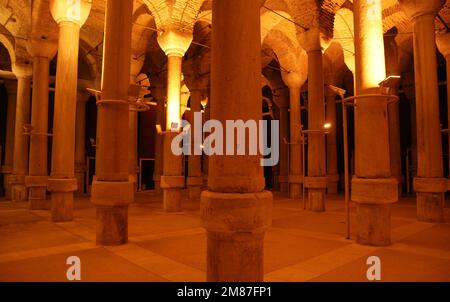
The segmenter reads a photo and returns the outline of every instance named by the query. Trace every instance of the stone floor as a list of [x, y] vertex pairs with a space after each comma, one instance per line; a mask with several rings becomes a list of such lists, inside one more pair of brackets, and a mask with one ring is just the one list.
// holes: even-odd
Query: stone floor
[[[95, 211], [88, 197], [77, 197], [75, 203], [75, 221], [67, 223], [51, 223], [49, 211], [28, 211], [26, 203], [12, 203], [0, 198], [0, 281], [66, 281], [66, 259], [70, 256], [78, 256], [81, 260], [81, 281], [205, 281], [206, 244], [205, 233], [199, 222], [199, 201], [184, 201], [184, 213], [168, 214], [163, 212], [161, 198], [150, 192], [136, 194], [136, 203], [129, 207], [129, 244], [116, 247], [100, 247], [95, 245]], [[282, 196], [275, 195], [273, 215], [273, 225], [266, 234], [265, 247], [265, 281], [367, 281], [366, 274], [368, 267], [366, 261], [369, 256], [378, 256], [381, 260], [382, 281], [450, 281], [450, 208], [446, 208], [446, 224], [419, 223], [415, 218], [415, 198], [403, 198], [393, 209], [392, 227], [393, 245], [384, 249], [359, 245], [352, 240], [345, 240], [345, 226], [344, 203], [342, 196], [329, 196], [326, 213], [315, 213], [304, 211], [301, 200], [289, 200]]]

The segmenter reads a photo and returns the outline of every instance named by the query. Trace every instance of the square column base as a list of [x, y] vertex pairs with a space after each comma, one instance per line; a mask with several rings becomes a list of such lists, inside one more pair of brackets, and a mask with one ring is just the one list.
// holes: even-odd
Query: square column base
[[440, 223], [444, 222], [444, 213], [445, 193], [436, 193], [416, 192], [417, 204], [417, 218], [419, 221], [435, 223]]
[[172, 213], [176, 212], [180, 212], [182, 210], [181, 206], [182, 196], [182, 190], [184, 187], [184, 176], [161, 176], [161, 187], [163, 190], [163, 201], [164, 211]]
[[357, 204], [356, 208], [357, 232], [356, 242], [360, 244], [374, 246], [389, 246], [391, 243], [391, 205], [387, 204], [383, 205], [379, 204], [375, 205], [363, 204]]
[[445, 193], [448, 188], [448, 182], [446, 178], [425, 178], [416, 177], [414, 180], [414, 190], [416, 191], [417, 201], [417, 219], [420, 221], [436, 223], [444, 222], [444, 215]]
[[391, 244], [391, 205], [398, 201], [398, 181], [394, 178], [380, 178], [378, 179], [352, 178], [352, 201], [356, 203], [356, 223], [357, 243], [372, 246], [387, 246]]
[[201, 198], [201, 213], [202, 223], [207, 232], [207, 281], [236, 282], [263, 281], [264, 272], [263, 241], [266, 229], [270, 226], [272, 219], [272, 203], [273, 197], [271, 192], [265, 191], [257, 193], [222, 193], [203, 191]]
[[77, 188], [77, 179], [75, 178], [59, 179], [61, 178], [48, 178], [48, 189], [51, 193], [51, 204], [52, 222], [65, 222], [73, 220], [73, 194]]
[[133, 182], [129, 181], [103, 181], [95, 180], [93, 183], [92, 190], [91, 201], [96, 207], [96, 221], [97, 225], [96, 238], [96, 242], [98, 245], [113, 246], [124, 244], [128, 241], [128, 205], [133, 201], [134, 193]]
[[122, 206], [96, 206], [96, 218], [97, 222], [96, 233], [96, 245], [111, 246], [121, 245], [128, 242], [128, 205]]

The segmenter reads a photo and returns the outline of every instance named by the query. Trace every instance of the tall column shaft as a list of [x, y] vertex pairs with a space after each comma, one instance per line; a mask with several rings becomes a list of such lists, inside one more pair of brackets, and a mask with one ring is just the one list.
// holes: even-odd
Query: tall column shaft
[[[214, 155], [210, 157], [209, 167], [208, 190], [201, 193], [201, 213], [203, 225], [207, 232], [207, 281], [262, 281], [264, 273], [263, 242], [265, 231], [271, 222], [272, 193], [264, 190], [265, 183], [259, 155]], [[262, 97], [259, 79], [261, 75], [260, 40], [260, 8], [263, 1], [230, 0], [228, 1], [214, 1], [212, 11], [213, 28], [212, 51], [212, 78], [211, 119], [217, 119], [226, 129], [226, 120], [260, 121], [262, 117], [261, 102]], [[252, 143], [247, 136], [245, 140], [246, 144]], [[234, 147], [239, 143], [234, 141]]]
[[195, 143], [193, 134], [196, 130], [194, 120], [194, 113], [201, 113], [201, 105], [202, 89], [195, 88], [190, 90], [190, 112], [191, 138], [191, 151], [193, 155], [188, 156], [188, 176], [187, 183], [189, 191], [189, 198], [192, 200], [200, 200], [201, 187], [203, 183], [202, 173], [201, 168], [201, 156], [197, 155], [194, 155], [194, 145]]
[[28, 196], [25, 184], [25, 177], [28, 173], [29, 136], [24, 135], [24, 126], [30, 123], [30, 97], [31, 91], [30, 87], [31, 83], [31, 73], [21, 71], [17, 75], [17, 91], [16, 112], [15, 121], [14, 144], [14, 150], [12, 174], [9, 178], [9, 183], [11, 186], [11, 197], [12, 201], [26, 201]]
[[[155, 185], [155, 190], [159, 195], [161, 192], [161, 177], [163, 174], [163, 141], [164, 139], [162, 135], [157, 135], [155, 143], [155, 162], [153, 178]], [[157, 102], [157, 108], [156, 125], [165, 125], [165, 102], [166, 88], [162, 86], [156, 86], [152, 88], [152, 94]]]
[[51, 193], [52, 211], [52, 220], [56, 222], [69, 221], [73, 220], [73, 193], [77, 188], [77, 180], [74, 173], [75, 159], [75, 129], [77, 94], [78, 66], [79, 36], [80, 26], [75, 23], [66, 21], [62, 21], [59, 25], [59, 35], [58, 60], [56, 78], [53, 132], [52, 159], [52, 168], [51, 175], [48, 181], [48, 188]]
[[5, 195], [7, 199], [11, 199], [11, 186], [9, 183], [9, 177], [12, 172], [13, 163], [14, 147], [15, 118], [16, 112], [17, 91], [17, 87], [16, 83], [12, 82], [6, 82], [6, 86], [8, 95], [7, 112], [6, 130], [5, 147], [4, 165], [2, 167], [2, 172], [4, 175], [4, 181]]
[[[391, 177], [387, 104], [387, 99], [373, 98], [369, 97], [356, 99], [355, 118], [355, 176], [352, 180], [352, 200], [357, 206], [357, 242], [363, 244], [381, 246], [390, 244], [390, 219], [391, 204], [398, 200], [398, 193], [397, 180]], [[355, 95], [360, 96], [366, 94], [380, 94], [379, 83], [384, 80], [386, 76], [383, 34], [381, 0], [354, 0], [356, 70], [355, 75]]]
[[75, 174], [77, 179], [78, 185], [77, 193], [85, 193], [85, 183], [86, 161], [85, 135], [86, 131], [85, 127], [86, 123], [86, 103], [89, 97], [85, 92], [79, 91], [77, 100], [76, 109], [76, 123], [75, 162]]
[[26, 177], [26, 183], [29, 190], [29, 201], [30, 209], [35, 210], [42, 210], [47, 208], [46, 196], [48, 172], [47, 164], [48, 148], [48, 110], [49, 88], [49, 72], [50, 58], [46, 57], [35, 57], [33, 60], [33, 87], [31, 121], [32, 130], [31, 131], [30, 142], [29, 165], [29, 176]]
[[97, 228], [96, 243], [103, 245], [118, 245], [126, 243], [128, 239], [128, 205], [133, 199], [134, 194], [133, 183], [129, 181], [129, 107], [128, 96], [130, 68], [132, 16], [133, 1], [107, 0], [106, 7], [103, 64], [102, 81], [102, 99], [98, 107], [96, 162], [96, 179], [93, 184], [91, 202], [95, 204], [97, 213]]
[[326, 139], [327, 145], [327, 176], [328, 180], [327, 187], [327, 192], [330, 194], [334, 194], [338, 193], [338, 185], [339, 179], [337, 161], [337, 142], [336, 131], [337, 127], [336, 122], [336, 101], [335, 99], [336, 95], [328, 87], [326, 97], [326, 119], [332, 126], [328, 134]]
[[[307, 50], [308, 58], [308, 129], [313, 131], [308, 134], [308, 172], [305, 181], [305, 185], [308, 189], [308, 199], [312, 211], [325, 211], [325, 196], [327, 185], [325, 134], [322, 132], [325, 118], [324, 91], [323, 65], [322, 52], [320, 47], [319, 48], [312, 48]], [[317, 44], [320, 46], [319, 37], [317, 34]]]
[[166, 130], [168, 133], [164, 136], [163, 147], [163, 175], [161, 179], [161, 187], [163, 190], [163, 203], [165, 211], [170, 212], [176, 212], [181, 211], [181, 207], [182, 193], [181, 189], [184, 188], [184, 178], [182, 175], [183, 170], [182, 161], [183, 157], [173, 154], [171, 147], [172, 140], [179, 133], [170, 131], [173, 127], [178, 128], [180, 127], [180, 105], [181, 83], [182, 56], [178, 55], [168, 55], [168, 70], [167, 93], [166, 124]]
[[289, 159], [290, 173], [289, 171], [290, 198], [297, 199], [302, 196], [303, 170], [302, 146], [301, 129], [302, 123], [301, 119], [300, 86], [296, 87], [289, 87], [290, 97], [290, 155]]
[[289, 146], [285, 142], [289, 140], [289, 110], [288, 106], [282, 106], [279, 108], [280, 116], [279, 115], [280, 123], [280, 166], [279, 168], [280, 172], [279, 176], [280, 190], [283, 193], [287, 193], [289, 189], [288, 188], [288, 170], [289, 170], [288, 166], [289, 158], [288, 160], [289, 152]]
[[443, 221], [444, 187], [436, 183], [436, 185], [428, 185], [422, 183], [428, 181], [435, 182], [443, 182], [443, 167], [442, 146], [439, 115], [439, 102], [436, 57], [436, 50], [434, 29], [435, 23], [435, 15], [424, 15], [414, 19], [414, 47], [415, 67], [416, 89], [416, 108], [417, 126], [418, 164], [417, 177], [414, 181], [415, 190], [417, 195], [418, 216], [419, 220], [432, 221]]
[[400, 3], [408, 16], [412, 19], [413, 26], [414, 58], [416, 93], [416, 114], [418, 159], [417, 176], [414, 180], [414, 186], [417, 196], [417, 215], [419, 220], [431, 222], [442, 222], [444, 218], [444, 194], [447, 190], [447, 181], [443, 176], [443, 160], [440, 121], [436, 51], [435, 17], [445, 1], [432, 0], [424, 2], [408, 1], [402, 0]]

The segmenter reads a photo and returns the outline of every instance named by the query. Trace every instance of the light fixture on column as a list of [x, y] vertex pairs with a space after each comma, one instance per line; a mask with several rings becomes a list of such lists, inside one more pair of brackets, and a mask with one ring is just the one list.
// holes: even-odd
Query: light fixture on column
[[391, 75], [387, 77], [382, 81], [379, 84], [381, 91], [382, 94], [390, 95], [392, 91], [398, 84], [401, 78], [401, 76], [397, 75]]

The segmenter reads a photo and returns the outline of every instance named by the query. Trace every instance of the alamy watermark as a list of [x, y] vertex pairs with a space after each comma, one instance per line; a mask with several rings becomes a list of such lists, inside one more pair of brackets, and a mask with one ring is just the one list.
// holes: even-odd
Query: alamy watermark
[[[182, 119], [181, 126], [182, 131], [172, 140], [171, 149], [173, 154], [178, 156], [185, 155], [200, 155], [204, 154], [208, 156], [217, 155], [237, 156], [250, 155], [262, 157], [260, 161], [261, 166], [274, 166], [278, 164], [279, 160], [279, 120], [262, 120], [258, 121], [252, 120], [226, 120], [225, 125], [220, 121], [212, 119], [207, 121], [203, 124], [202, 112], [195, 112], [193, 122], [193, 131], [190, 123]], [[176, 123], [173, 128], [178, 129], [178, 125]], [[205, 134], [209, 134], [205, 138]]]

